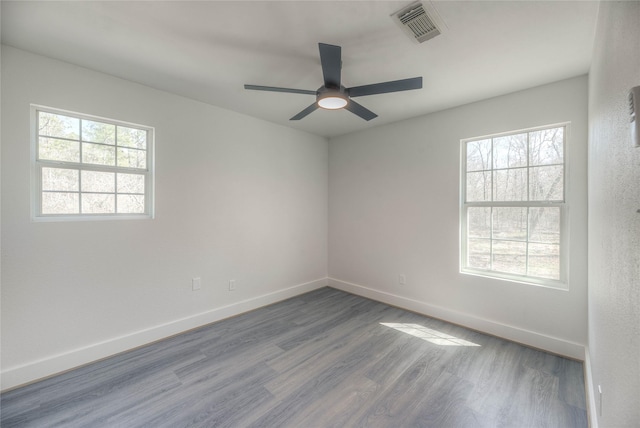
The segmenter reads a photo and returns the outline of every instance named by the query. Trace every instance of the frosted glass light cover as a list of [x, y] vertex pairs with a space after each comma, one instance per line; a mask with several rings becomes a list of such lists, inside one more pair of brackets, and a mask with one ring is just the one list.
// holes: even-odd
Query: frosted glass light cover
[[334, 96], [329, 96], [324, 98], [319, 99], [318, 102], [319, 107], [326, 109], [339, 109], [344, 107], [347, 105], [347, 101], [345, 98]]

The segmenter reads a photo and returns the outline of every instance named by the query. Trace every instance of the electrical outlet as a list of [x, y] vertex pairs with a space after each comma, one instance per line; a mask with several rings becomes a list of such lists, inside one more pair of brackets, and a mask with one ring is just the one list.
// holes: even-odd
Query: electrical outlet
[[231, 279], [230, 281], [229, 279], [229, 291], [232, 291], [236, 290], [236, 281], [235, 279]]
[[402, 286], [405, 285], [406, 285], [406, 275], [403, 274], [399, 274], [398, 277], [398, 284]]
[[200, 290], [201, 288], [201, 278], [199, 277], [195, 277], [197, 278], [192, 278], [192, 289], [193, 291]]

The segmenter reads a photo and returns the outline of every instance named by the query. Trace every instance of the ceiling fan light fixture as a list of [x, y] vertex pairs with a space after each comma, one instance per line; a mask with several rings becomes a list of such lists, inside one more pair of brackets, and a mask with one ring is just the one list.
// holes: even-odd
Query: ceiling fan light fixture
[[325, 109], [334, 110], [344, 108], [348, 104], [348, 100], [346, 95], [340, 92], [327, 92], [318, 96], [317, 102], [318, 106]]

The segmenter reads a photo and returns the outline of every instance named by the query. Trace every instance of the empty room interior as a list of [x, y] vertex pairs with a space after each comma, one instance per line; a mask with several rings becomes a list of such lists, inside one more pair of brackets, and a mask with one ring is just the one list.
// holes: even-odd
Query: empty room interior
[[640, 1], [430, 1], [1, 1], [1, 426], [6, 427], [180, 427], [638, 427], [640, 414]]

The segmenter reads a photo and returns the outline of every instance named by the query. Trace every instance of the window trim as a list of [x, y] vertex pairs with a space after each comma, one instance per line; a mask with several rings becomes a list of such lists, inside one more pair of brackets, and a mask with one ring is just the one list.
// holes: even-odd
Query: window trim
[[[557, 123], [467, 138], [460, 140], [460, 202], [459, 219], [460, 237], [459, 270], [461, 274], [488, 278], [538, 286], [567, 291], [569, 290], [569, 208], [570, 192], [566, 191], [570, 188], [569, 171], [570, 157], [567, 155], [571, 137], [571, 122]], [[466, 143], [486, 139], [490, 139], [560, 127], [564, 127], [563, 158], [563, 184], [564, 188], [562, 201], [484, 201], [466, 202], [466, 166], [467, 160]], [[546, 206], [560, 207], [560, 239], [559, 244], [560, 255], [559, 262], [560, 266], [559, 279], [550, 279], [469, 267], [466, 265], [467, 247], [467, 207], [544, 207]], [[530, 168], [528, 155], [526, 168]]]
[[[127, 220], [141, 220], [154, 219], [155, 213], [155, 128], [149, 126], [77, 112], [35, 104], [30, 104], [30, 159], [31, 221], [36, 222], [84, 221]], [[147, 132], [146, 151], [146, 169], [133, 168], [74, 162], [43, 160], [38, 159], [38, 112], [43, 112], [64, 115], [84, 120], [97, 121], [104, 123], [144, 130]], [[78, 171], [96, 171], [120, 173], [135, 173], [144, 175], [145, 191], [145, 213], [112, 213], [42, 214], [42, 169], [48, 167], [70, 169]]]

